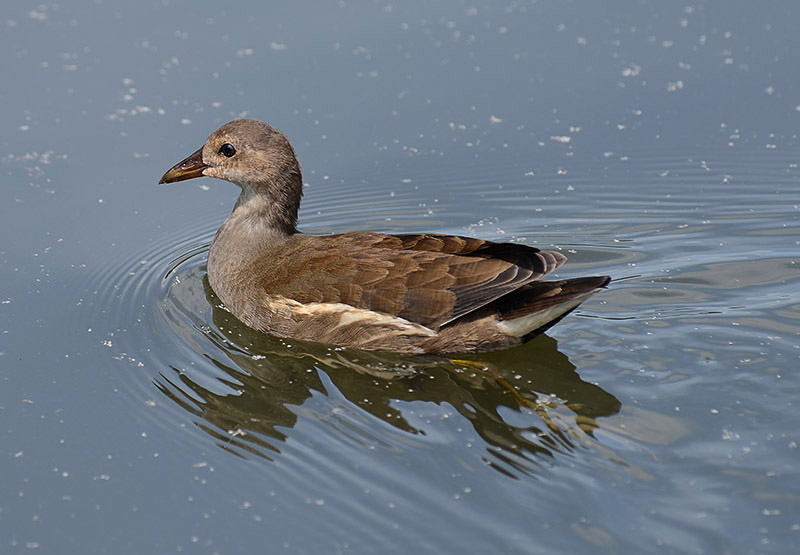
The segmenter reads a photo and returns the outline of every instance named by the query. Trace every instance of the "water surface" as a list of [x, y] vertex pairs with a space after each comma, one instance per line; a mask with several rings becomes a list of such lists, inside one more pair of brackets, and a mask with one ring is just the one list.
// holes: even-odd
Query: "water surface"
[[[797, 127], [800, 122], [798, 11], [793, 2], [611, 3], [289, 3], [277, 5], [168, 2], [118, 6], [101, 2], [9, 7], [2, 18], [6, 76], [1, 92], [4, 118], [0, 316], [0, 411], [5, 449], [0, 461], [0, 552], [64, 553], [411, 553], [788, 553], [800, 535], [796, 404], [800, 347], [800, 195]], [[241, 115], [266, 120], [288, 134], [301, 158], [306, 186], [299, 224], [305, 232], [323, 234], [355, 230], [454, 233], [562, 250], [570, 259], [558, 276], [610, 274], [613, 284], [547, 333], [519, 348], [456, 360], [361, 352], [268, 337], [250, 331], [220, 307], [204, 276], [208, 244], [235, 201], [235, 186], [207, 179], [157, 187], [161, 173], [197, 148], [216, 127]]]

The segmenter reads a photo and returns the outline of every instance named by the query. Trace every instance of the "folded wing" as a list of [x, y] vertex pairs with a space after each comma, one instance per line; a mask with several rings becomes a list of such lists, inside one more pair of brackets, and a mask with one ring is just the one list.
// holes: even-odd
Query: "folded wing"
[[298, 234], [289, 239], [271, 259], [287, 263], [277, 265], [261, 285], [271, 294], [281, 295], [303, 303], [342, 303], [399, 317], [434, 329], [438, 329], [544, 276], [564, 263], [566, 257], [556, 252], [544, 251], [521, 244], [496, 243], [473, 238], [434, 234], [389, 235], [366, 233], [349, 233], [322, 237]]

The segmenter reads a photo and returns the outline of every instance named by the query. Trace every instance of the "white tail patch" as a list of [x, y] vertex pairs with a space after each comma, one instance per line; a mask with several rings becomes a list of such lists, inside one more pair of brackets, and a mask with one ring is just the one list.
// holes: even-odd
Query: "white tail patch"
[[516, 337], [522, 337], [558, 318], [576, 307], [585, 300], [585, 296], [579, 297], [544, 310], [511, 320], [498, 321], [496, 325], [503, 333]]

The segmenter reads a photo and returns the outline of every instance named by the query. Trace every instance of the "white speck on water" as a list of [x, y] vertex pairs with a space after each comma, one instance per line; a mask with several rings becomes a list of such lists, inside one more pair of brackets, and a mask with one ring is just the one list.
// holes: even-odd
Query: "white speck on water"
[[28, 12], [28, 17], [34, 20], [43, 21], [47, 19], [48, 15], [46, 11], [46, 6], [40, 6], [38, 11], [36, 10], [32, 10]]
[[667, 89], [668, 92], [674, 92], [683, 88], [684, 84], [682, 80], [677, 80], [679, 81], [672, 82], [668, 82]]
[[630, 67], [626, 68], [622, 70], [622, 77], [633, 77], [638, 76], [641, 70], [641, 66], [640, 66], [634, 64]]
[[723, 429], [721, 439], [727, 441], [740, 439], [740, 435], [738, 433], [731, 431], [727, 429]]

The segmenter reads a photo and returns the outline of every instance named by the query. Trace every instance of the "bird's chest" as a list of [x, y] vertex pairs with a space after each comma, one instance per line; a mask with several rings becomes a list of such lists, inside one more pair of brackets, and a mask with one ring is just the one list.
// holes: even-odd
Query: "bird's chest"
[[253, 295], [263, 288], [264, 276], [271, 273], [270, 268], [276, 258], [271, 252], [279, 248], [274, 238], [243, 222], [230, 221], [229, 218], [218, 231], [210, 248], [207, 268], [209, 280], [212, 288], [221, 300], [231, 309], [238, 305], [252, 301]]

